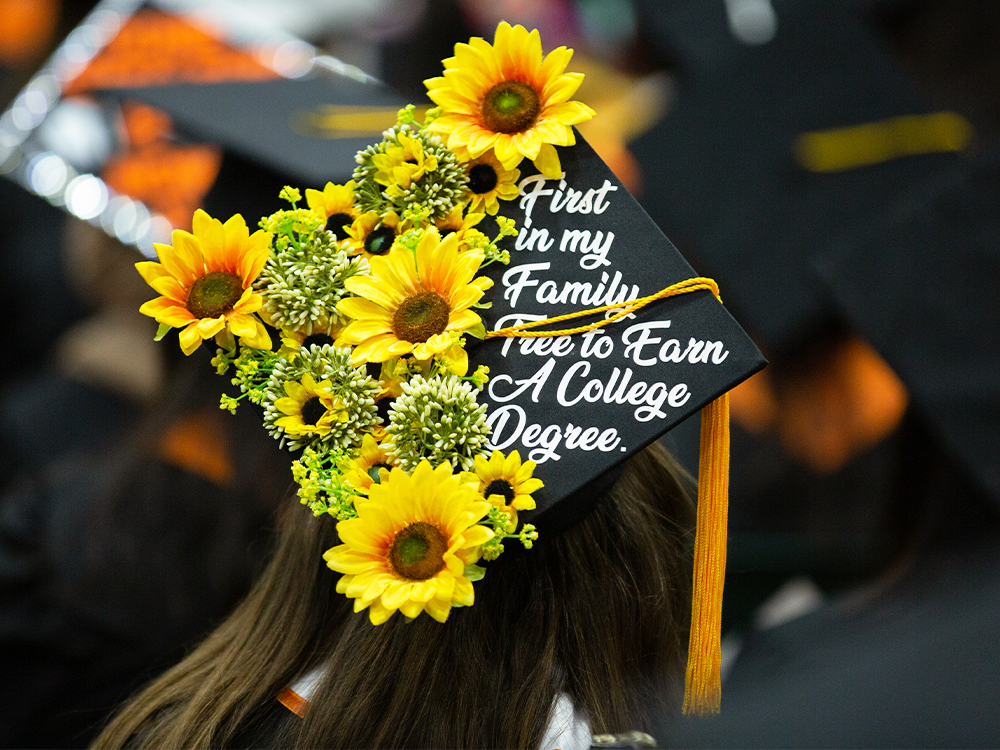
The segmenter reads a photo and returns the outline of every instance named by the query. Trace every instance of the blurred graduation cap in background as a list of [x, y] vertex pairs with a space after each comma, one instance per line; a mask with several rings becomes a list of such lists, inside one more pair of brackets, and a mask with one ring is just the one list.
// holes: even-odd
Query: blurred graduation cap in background
[[729, 303], [764, 350], [776, 356], [797, 345], [829, 318], [829, 309], [807, 264], [816, 248], [849, 228], [868, 223], [873, 210], [894, 200], [912, 184], [931, 173], [952, 168], [971, 137], [969, 127], [959, 115], [933, 112], [849, 4], [773, 0], [773, 37], [748, 41], [735, 35], [727, 9], [737, 1], [646, 3], [652, 45], [673, 64], [677, 77], [676, 99], [660, 124], [637, 141], [635, 152], [644, 155], [645, 207], [685, 253], [719, 281]]
[[994, 747], [1000, 740], [1000, 726], [995, 709], [1000, 660], [995, 624], [1000, 599], [1000, 393], [1000, 299], [995, 292], [1000, 267], [1000, 162], [995, 154], [978, 157], [955, 172], [915, 183], [905, 195], [879, 212], [868, 225], [825, 246], [816, 262], [817, 274], [835, 309], [880, 352], [905, 382], [913, 399], [906, 499], [915, 529], [906, 553], [892, 573], [873, 587], [835, 600], [811, 613], [770, 628], [760, 623], [744, 635], [742, 648], [725, 681], [725, 704], [720, 718], [680, 726], [679, 744], [695, 747], [743, 746], [748, 747]]
[[[897, 498], [902, 445], [897, 433], [909, 403], [908, 389], [873, 344], [841, 314], [817, 275], [812, 260], [836, 238], [872, 226], [878, 213], [917, 186], [962, 171], [963, 151], [974, 138], [968, 123], [956, 113], [934, 111], [865, 20], [859, 3], [756, 2], [754, 1], [641, 3], [649, 47], [676, 75], [675, 97], [664, 119], [635, 143], [646, 184], [642, 204], [698, 270], [718, 280], [727, 304], [772, 362], [769, 368], [733, 392], [734, 438], [732, 568], [758, 572], [760, 580], [744, 581], [732, 591], [730, 612], [739, 612], [738, 598], [757, 586], [771, 587], [788, 574], [806, 572], [834, 588], [888, 564], [901, 542], [897, 516], [906, 506]], [[756, 7], [757, 32], [738, 12]]]
[[[0, 170], [36, 193], [82, 218], [99, 224], [126, 243], [137, 243], [151, 252], [149, 212], [165, 217], [170, 226], [188, 227], [192, 211], [201, 205], [216, 213], [266, 213], [274, 194], [286, 183], [321, 186], [328, 180], [350, 180], [354, 154], [392, 124], [403, 102], [399, 95], [356, 68], [322, 54], [312, 46], [283, 34], [253, 43], [227, 37], [225, 29], [207, 29], [167, 4], [123, 2], [101, 4], [73, 33], [23, 91], [0, 123]], [[166, 239], [169, 228], [154, 226], [155, 240]]]

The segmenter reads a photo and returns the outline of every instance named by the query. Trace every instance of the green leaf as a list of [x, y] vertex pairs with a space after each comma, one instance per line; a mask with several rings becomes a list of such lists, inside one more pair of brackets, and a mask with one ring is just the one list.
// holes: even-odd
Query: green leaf
[[470, 329], [464, 332], [465, 333], [481, 340], [485, 339], [486, 333], [485, 327], [482, 321], [481, 321]]
[[470, 564], [465, 566], [463, 575], [468, 579], [473, 582], [481, 580], [485, 575], [486, 570], [482, 567], [474, 564]]
[[153, 340], [159, 342], [172, 328], [172, 326], [165, 324], [161, 323], [158, 328], [158, 330]]

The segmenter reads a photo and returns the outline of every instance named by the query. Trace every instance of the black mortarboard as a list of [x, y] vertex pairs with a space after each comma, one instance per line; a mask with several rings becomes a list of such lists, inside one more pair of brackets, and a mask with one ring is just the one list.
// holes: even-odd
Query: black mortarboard
[[[644, 204], [656, 222], [725, 289], [727, 302], [770, 355], [795, 346], [808, 331], [831, 316], [808, 265], [811, 253], [847, 229], [867, 225], [874, 210], [893, 201], [916, 182], [939, 170], [946, 170], [959, 158], [951, 153], [918, 153], [961, 149], [969, 137], [966, 123], [955, 116], [919, 119], [931, 111], [849, 4], [774, 0], [774, 33], [770, 41], [754, 45], [738, 39], [731, 30], [726, 8], [737, 3], [694, 1], [644, 4], [651, 44], [674, 63], [678, 81], [675, 100], [663, 121], [636, 142], [634, 150], [642, 164], [646, 189]], [[831, 139], [845, 162], [820, 164], [818, 155]], [[923, 144], [907, 129], [911, 124], [922, 133]], [[835, 130], [874, 123], [870, 129]], [[853, 161], [847, 151], [861, 143]]]
[[380, 137], [381, 132], [394, 124], [398, 110], [406, 103], [391, 89], [370, 79], [363, 81], [326, 70], [300, 78], [278, 78], [266, 81], [171, 85], [113, 91], [116, 97], [136, 99], [167, 112], [182, 131], [203, 140], [221, 145], [225, 149], [303, 183], [321, 185], [328, 180], [348, 181], [355, 166], [353, 155]]
[[948, 174], [918, 184], [904, 198], [882, 212], [874, 224], [838, 241], [817, 268], [838, 310], [862, 336], [873, 344], [911, 390], [913, 407], [930, 423], [952, 458], [996, 500], [1000, 501], [1000, 300], [996, 288], [1000, 273], [1000, 162], [994, 156], [971, 164], [961, 163]]
[[[489, 365], [492, 378], [480, 398], [489, 406], [493, 444], [504, 451], [515, 450], [538, 463], [546, 486], [535, 494], [536, 510], [523, 512], [526, 519], [545, 529], [559, 530], [580, 519], [601, 496], [593, 483], [652, 441], [763, 366], [764, 361], [756, 347], [710, 291], [700, 291], [649, 304], [631, 317], [600, 329], [561, 339], [492, 338], [470, 351], [470, 366]], [[522, 161], [520, 200], [504, 204], [502, 214], [516, 220], [520, 235], [512, 241], [510, 265], [493, 264], [486, 272], [496, 283], [489, 297], [493, 307], [481, 312], [487, 331], [652, 295], [671, 285], [699, 276], [586, 142], [578, 135], [576, 147], [560, 149], [564, 180], [548, 180]], [[549, 330], [563, 330], [592, 323], [602, 315], [543, 326]]]

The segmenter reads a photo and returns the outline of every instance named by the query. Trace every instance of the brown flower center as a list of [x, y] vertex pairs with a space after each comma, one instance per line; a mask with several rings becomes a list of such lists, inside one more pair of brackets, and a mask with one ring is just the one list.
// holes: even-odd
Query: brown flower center
[[495, 479], [488, 485], [484, 491], [484, 495], [487, 499], [491, 495], [501, 495], [504, 499], [504, 505], [509, 505], [514, 500], [515, 494], [511, 485], [506, 479]]
[[496, 171], [492, 165], [483, 163], [473, 166], [470, 170], [469, 174], [468, 189], [473, 193], [479, 195], [486, 194], [493, 190], [498, 183], [498, 176]]
[[238, 302], [244, 291], [241, 278], [234, 273], [223, 271], [215, 271], [198, 278], [191, 286], [186, 303], [187, 309], [197, 319], [216, 318], [225, 313], [231, 311], [233, 306]]
[[444, 568], [443, 556], [448, 547], [447, 540], [438, 528], [428, 523], [416, 522], [406, 527], [397, 533], [388, 554], [388, 560], [395, 573], [401, 577], [411, 580], [425, 580], [433, 576]]
[[414, 343], [423, 343], [433, 336], [444, 332], [447, 326], [451, 310], [445, 299], [435, 291], [424, 291], [404, 301], [395, 311], [391, 327], [393, 332], [398, 339]]
[[326, 407], [317, 396], [313, 396], [303, 403], [301, 410], [301, 417], [304, 424], [309, 425], [316, 425], [326, 412]]
[[372, 255], [380, 256], [388, 253], [392, 246], [396, 236], [395, 231], [390, 227], [384, 225], [376, 229], [367, 235], [364, 245], [366, 251]]
[[519, 81], [505, 81], [495, 85], [486, 93], [481, 106], [481, 114], [484, 126], [490, 131], [508, 134], [522, 132], [533, 125], [541, 109], [541, 102], [537, 91], [529, 84]]
[[327, 220], [326, 228], [334, 234], [337, 240], [346, 240], [349, 236], [347, 229], [353, 224], [353, 218], [347, 213], [341, 212], [330, 215]]

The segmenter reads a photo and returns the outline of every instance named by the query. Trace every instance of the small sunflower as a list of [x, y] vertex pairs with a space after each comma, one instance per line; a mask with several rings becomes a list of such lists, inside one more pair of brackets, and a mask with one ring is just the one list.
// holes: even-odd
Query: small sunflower
[[396, 239], [405, 229], [398, 214], [392, 210], [384, 214], [373, 212], [367, 212], [358, 216], [350, 227], [346, 229], [352, 249], [351, 255], [360, 255], [367, 259], [384, 256], [391, 250]]
[[205, 340], [217, 335], [221, 347], [232, 348], [232, 334], [241, 338], [241, 343], [251, 348], [270, 349], [271, 340], [263, 324], [254, 314], [261, 309], [264, 300], [251, 288], [268, 258], [272, 235], [260, 230], [251, 235], [243, 218], [237, 213], [224, 224], [199, 208], [193, 215], [193, 231], [173, 230], [173, 245], [155, 245], [160, 262], [140, 262], [135, 266], [145, 280], [162, 296], [144, 303], [140, 308], [140, 313], [153, 317], [160, 325], [182, 328], [179, 335], [182, 351], [188, 356]]
[[332, 383], [327, 379], [317, 384], [310, 373], [305, 373], [299, 381], [285, 381], [286, 397], [277, 399], [274, 403], [274, 408], [283, 415], [275, 420], [274, 424], [287, 434], [293, 436], [328, 435], [334, 423], [346, 423], [349, 418], [348, 411], [342, 399], [332, 393]]
[[493, 217], [499, 212], [499, 200], [512, 200], [517, 198], [519, 194], [517, 183], [521, 173], [519, 169], [505, 170], [491, 150], [476, 159], [467, 161], [464, 165], [468, 176], [467, 189], [470, 195], [469, 212], [484, 211]]
[[308, 349], [313, 346], [333, 345], [346, 324], [338, 324], [329, 326], [326, 330], [315, 330], [311, 332], [307, 329], [293, 330], [282, 328], [280, 337], [282, 345], [277, 354], [288, 357], [298, 353], [300, 349]]
[[326, 219], [326, 229], [333, 233], [338, 241], [349, 239], [347, 230], [360, 213], [355, 204], [355, 188], [356, 184], [353, 180], [343, 185], [338, 185], [328, 182], [322, 191], [307, 189], [305, 193], [308, 207]]
[[393, 468], [383, 482], [370, 486], [368, 499], [358, 497], [355, 506], [359, 517], [337, 523], [338, 535], [343, 543], [327, 551], [323, 557], [331, 569], [344, 574], [338, 582], [337, 591], [355, 600], [355, 613], [369, 607], [370, 621], [376, 625], [385, 622], [398, 610], [411, 619], [425, 611], [438, 622], [446, 621], [453, 606], [470, 606], [475, 602], [472, 582], [464, 576], [465, 566], [479, 560], [479, 548], [494, 536], [493, 531], [477, 523], [487, 514], [490, 506], [481, 500], [473, 487], [463, 483], [447, 463], [432, 469], [429, 462], [423, 461], [410, 477], [400, 468]]
[[485, 217], [484, 213], [469, 212], [463, 216], [464, 205], [459, 204], [448, 214], [434, 223], [442, 238], [455, 234], [459, 247], [464, 248], [468, 241], [466, 237], [468, 231], [474, 227]]
[[344, 480], [353, 486], [359, 493], [366, 494], [373, 484], [381, 484], [385, 479], [388, 473], [393, 467], [398, 466], [398, 462], [384, 450], [371, 434], [365, 434], [359, 455], [348, 463], [344, 472]]
[[487, 276], [473, 279], [483, 260], [483, 252], [471, 250], [459, 253], [456, 235], [441, 240], [436, 229], [427, 230], [413, 251], [397, 251], [386, 257], [372, 257], [370, 277], [357, 276], [347, 280], [345, 287], [359, 297], [342, 299], [337, 309], [352, 320], [339, 339], [339, 343], [353, 345], [352, 362], [357, 365], [363, 362], [381, 362], [394, 357], [411, 355], [418, 360], [426, 360], [450, 350], [455, 344], [457, 336], [482, 324], [480, 316], [470, 309], [494, 283]]
[[524, 158], [531, 159], [542, 174], [555, 180], [561, 176], [561, 166], [555, 146], [570, 146], [576, 142], [572, 126], [593, 118], [594, 110], [582, 103], [569, 100], [584, 79], [581, 73], [564, 73], [573, 51], [561, 46], [543, 58], [539, 32], [501, 22], [497, 28], [493, 45], [476, 36], [468, 43], [455, 45], [455, 56], [446, 60], [443, 76], [425, 81], [429, 98], [442, 108], [442, 115], [428, 125], [427, 131], [447, 136], [447, 145], [454, 150], [464, 147], [474, 159], [491, 150], [505, 170], [511, 170]]
[[372, 160], [377, 170], [373, 178], [375, 182], [387, 187], [386, 194], [394, 197], [402, 195], [404, 191], [410, 188], [413, 182], [421, 179], [425, 173], [436, 171], [438, 164], [437, 156], [425, 152], [422, 142], [418, 138], [412, 137], [402, 128], [397, 134], [398, 145], [390, 145], [384, 153], [373, 155]]
[[479, 490], [489, 503], [511, 515], [512, 519], [516, 522], [518, 510], [531, 510], [537, 506], [531, 495], [543, 486], [543, 482], [531, 476], [537, 464], [533, 461], [521, 462], [518, 451], [514, 450], [505, 458], [501, 452], [494, 450], [489, 460], [480, 455], [475, 457], [475, 473], [479, 480]]
[[286, 356], [277, 356], [263, 393], [264, 424], [270, 435], [292, 450], [298, 450], [307, 446], [354, 455], [362, 444], [364, 435], [379, 427], [379, 417], [375, 399], [380, 389], [379, 383], [368, 375], [363, 368], [356, 368], [350, 364], [350, 350], [324, 344], [315, 344], [300, 348]]

